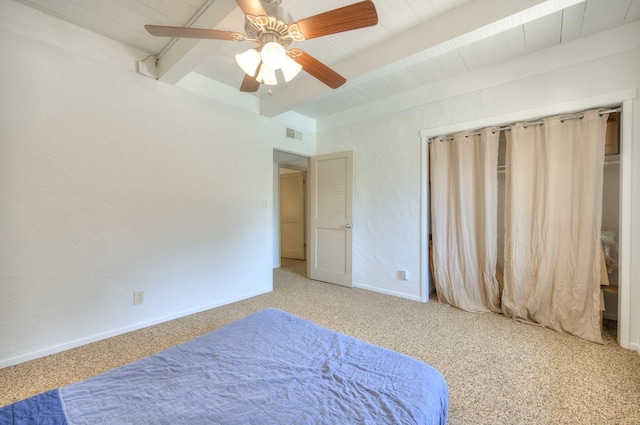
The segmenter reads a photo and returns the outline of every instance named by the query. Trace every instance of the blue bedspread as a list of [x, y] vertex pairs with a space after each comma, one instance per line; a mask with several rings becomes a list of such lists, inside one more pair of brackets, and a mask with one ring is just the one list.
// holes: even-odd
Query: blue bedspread
[[[122, 367], [59, 389], [60, 396], [58, 416], [50, 422], [14, 422], [75, 425], [86, 424], [133, 424], [137, 425], [184, 424], [446, 424], [448, 409], [448, 390], [445, 380], [437, 370], [417, 360], [327, 329], [277, 309], [267, 309], [249, 316], [203, 336]], [[0, 409], [0, 424], [14, 424], [3, 417], [7, 409], [16, 410], [16, 406], [45, 396], [41, 395]], [[56, 392], [49, 392], [47, 397], [55, 399]]]
[[51, 425], [65, 425], [67, 424], [59, 395], [59, 390], [54, 390], [37, 395], [7, 406], [0, 408], [0, 424], [7, 425], [30, 425], [34, 424]]

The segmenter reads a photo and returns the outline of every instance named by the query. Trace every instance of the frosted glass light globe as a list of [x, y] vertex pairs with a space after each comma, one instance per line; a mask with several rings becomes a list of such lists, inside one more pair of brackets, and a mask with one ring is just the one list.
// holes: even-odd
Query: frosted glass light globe
[[279, 43], [273, 42], [268, 42], [262, 47], [261, 54], [262, 62], [268, 67], [274, 70], [280, 69], [284, 63], [287, 57], [286, 50]]
[[260, 63], [261, 57], [259, 53], [254, 49], [250, 49], [245, 52], [237, 55], [236, 54], [235, 58], [238, 64], [244, 72], [248, 75], [252, 77], [256, 75], [257, 68]]
[[294, 61], [291, 57], [287, 56], [281, 68], [286, 82], [288, 82], [294, 78], [302, 69], [302, 65], [301, 65]]

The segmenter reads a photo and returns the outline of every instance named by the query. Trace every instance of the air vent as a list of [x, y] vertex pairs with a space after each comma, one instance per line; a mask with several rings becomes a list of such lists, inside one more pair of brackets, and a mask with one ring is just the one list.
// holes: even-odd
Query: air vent
[[286, 131], [286, 137], [294, 139], [301, 141], [303, 140], [303, 133], [299, 131], [289, 128], [287, 128]]

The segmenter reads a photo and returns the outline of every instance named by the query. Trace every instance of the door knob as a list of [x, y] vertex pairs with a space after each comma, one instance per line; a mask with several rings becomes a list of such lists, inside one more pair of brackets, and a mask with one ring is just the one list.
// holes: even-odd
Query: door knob
[[345, 228], [350, 229], [353, 227], [353, 224], [347, 224], [346, 223]]

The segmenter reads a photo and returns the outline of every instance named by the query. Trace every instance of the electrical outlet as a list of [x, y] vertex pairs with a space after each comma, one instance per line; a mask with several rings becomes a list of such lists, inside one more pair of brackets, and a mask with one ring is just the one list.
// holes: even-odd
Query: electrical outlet
[[398, 279], [402, 280], [407, 281], [408, 279], [407, 271], [405, 270], [402, 270], [398, 271]]
[[135, 305], [142, 304], [144, 301], [144, 291], [135, 291], [134, 294], [133, 304]]

